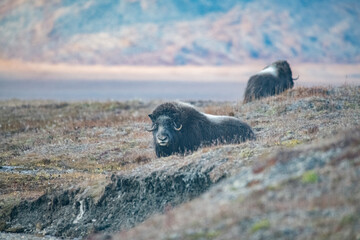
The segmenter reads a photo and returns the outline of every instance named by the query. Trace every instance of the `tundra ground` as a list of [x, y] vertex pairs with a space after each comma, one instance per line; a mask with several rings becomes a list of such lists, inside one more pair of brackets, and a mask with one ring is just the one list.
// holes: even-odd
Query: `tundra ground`
[[360, 177], [360, 88], [356, 86], [295, 88], [277, 96], [246, 104], [239, 102], [191, 101], [200, 111], [212, 114], [235, 116], [250, 124], [257, 135], [257, 140], [240, 144], [206, 147], [186, 156], [173, 156], [157, 159], [154, 152], [151, 133], [144, 131], [151, 124], [147, 116], [160, 102], [129, 101], [125, 102], [73, 102], [25, 101], [13, 100], [0, 102], [0, 190], [0, 238], [24, 237], [32, 240], [42, 236], [63, 237], [76, 237], [134, 239], [227, 239], [242, 238], [249, 239], [275, 238], [290, 239], [328, 238], [360, 239], [359, 219], [360, 203], [360, 189], [357, 184]]

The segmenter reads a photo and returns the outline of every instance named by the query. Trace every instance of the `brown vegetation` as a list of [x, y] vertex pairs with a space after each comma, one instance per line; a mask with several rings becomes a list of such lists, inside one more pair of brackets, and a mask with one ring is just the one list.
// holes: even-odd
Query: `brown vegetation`
[[[144, 130], [151, 124], [147, 116], [159, 102], [84, 102], [64, 103], [48, 101], [28, 101], [12, 100], [0, 102], [0, 200], [0, 230], [6, 230], [5, 222], [13, 207], [23, 200], [33, 200], [44, 194], [74, 188], [92, 189], [86, 193], [95, 199], [100, 197], [112, 174], [127, 174], [134, 170], [148, 174], [158, 169], [178, 165], [186, 166], [200, 159], [218, 159], [218, 164], [210, 173], [213, 183], [225, 177], [235, 176], [244, 167], [249, 167], [252, 174], [260, 176], [279, 161], [285, 162], [308, 150], [297, 147], [332, 138], [342, 131], [359, 127], [360, 115], [360, 88], [347, 86], [339, 88], [324, 87], [312, 88], [295, 88], [275, 97], [271, 97], [243, 105], [241, 102], [192, 102], [202, 111], [213, 114], [233, 115], [249, 123], [257, 135], [257, 140], [236, 145], [216, 146], [202, 148], [186, 157], [178, 156], [156, 159], [153, 148], [151, 134]], [[162, 228], [165, 223], [167, 231], [158, 234], [176, 234], [184, 239], [230, 239], [236, 235], [232, 226], [238, 226], [239, 219], [246, 222], [247, 217], [277, 209], [312, 209], [349, 204], [350, 209], [357, 205], [348, 199], [332, 199], [333, 195], [323, 194], [311, 200], [291, 199], [287, 200], [280, 197], [269, 205], [265, 205], [269, 192], [262, 190], [253, 192], [248, 197], [240, 197], [221, 206], [216, 200], [213, 205], [204, 205], [202, 209], [198, 205], [186, 204], [181, 207], [183, 214], [169, 210], [158, 220], [150, 220], [140, 228], [121, 236], [132, 236], [145, 230], [154, 235], [154, 229]], [[341, 173], [347, 174], [346, 170], [337, 172], [335, 167], [329, 167], [329, 173], [326, 169], [316, 170], [303, 177], [299, 176], [280, 185], [267, 186], [272, 192], [281, 189], [285, 195], [298, 193], [305, 198], [307, 189], [313, 188], [312, 182], [323, 184], [322, 179], [332, 178], [333, 185], [338, 178], [341, 183], [352, 180], [341, 178]], [[359, 141], [354, 138], [351, 143], [338, 141], [311, 151], [325, 151], [336, 148], [338, 144], [352, 146], [332, 160], [333, 166], [349, 159], [354, 162], [354, 166], [358, 166], [358, 148], [352, 143]], [[316, 223], [320, 229], [329, 222], [331, 229], [341, 230], [359, 221], [351, 212], [341, 212], [337, 223], [325, 218]], [[268, 220], [252, 218], [249, 223], [252, 227], [245, 229], [249, 235], [273, 229], [272, 216], [264, 215]], [[260, 187], [264, 183], [259, 179], [253, 179], [247, 183], [248, 188]], [[205, 229], [207, 219], [202, 216], [210, 216], [213, 229]], [[196, 214], [188, 222], [186, 213], [194, 210]], [[340, 186], [334, 185], [335, 193], [343, 193]], [[286, 225], [287, 218], [283, 216], [281, 223]], [[232, 212], [234, 208], [243, 209], [239, 212]], [[220, 224], [225, 224], [223, 229], [219, 228]], [[272, 155], [280, 150], [280, 155]], [[199, 226], [198, 230], [190, 226]], [[219, 187], [218, 192], [225, 191]], [[295, 151], [283, 152], [288, 149]], [[237, 188], [237, 182], [232, 187]], [[214, 191], [208, 194], [216, 195]], [[205, 201], [215, 201], [210, 198]]]

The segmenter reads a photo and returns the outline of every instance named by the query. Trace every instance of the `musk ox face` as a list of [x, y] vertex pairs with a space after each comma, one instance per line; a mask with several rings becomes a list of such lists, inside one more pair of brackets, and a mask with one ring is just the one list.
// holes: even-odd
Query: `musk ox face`
[[282, 60], [278, 60], [280, 61], [277, 61], [272, 64], [277, 71], [277, 75], [279, 78], [283, 78], [284, 80], [288, 82], [288, 86], [291, 88], [292, 88], [294, 84], [292, 76], [292, 72], [290, 66], [287, 61]]
[[169, 155], [178, 150], [179, 146], [179, 140], [181, 133], [182, 125], [177, 123], [176, 119], [174, 119], [168, 116], [164, 115], [154, 118], [152, 114], [148, 115], [152, 121], [152, 127], [147, 130], [153, 132], [153, 138], [155, 145], [156, 151], [158, 156], [165, 156]]

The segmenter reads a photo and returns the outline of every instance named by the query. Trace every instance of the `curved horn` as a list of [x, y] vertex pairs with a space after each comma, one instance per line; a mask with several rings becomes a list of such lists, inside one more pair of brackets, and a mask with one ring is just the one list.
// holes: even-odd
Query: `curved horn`
[[146, 131], [151, 132], [155, 130], [156, 129], [156, 125], [155, 124], [153, 125], [152, 126], [150, 129], [146, 129]]
[[175, 124], [174, 123], [174, 128], [176, 131], [180, 131], [182, 129], [182, 125], [181, 123], [180, 127], [177, 128]]
[[297, 77], [292, 79], [293, 81], [294, 79], [294, 81], [299, 79], [299, 74]]

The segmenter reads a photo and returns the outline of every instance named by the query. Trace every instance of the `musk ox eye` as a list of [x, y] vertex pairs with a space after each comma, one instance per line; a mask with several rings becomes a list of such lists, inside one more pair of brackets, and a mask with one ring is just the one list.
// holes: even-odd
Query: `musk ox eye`
[[153, 124], [150, 129], [145, 129], [150, 132], [155, 131], [158, 127], [158, 125], [157, 124]]

